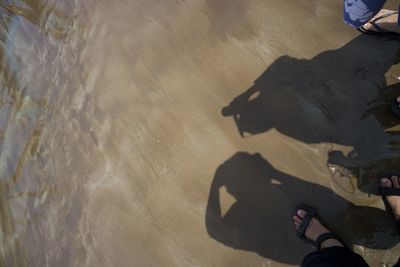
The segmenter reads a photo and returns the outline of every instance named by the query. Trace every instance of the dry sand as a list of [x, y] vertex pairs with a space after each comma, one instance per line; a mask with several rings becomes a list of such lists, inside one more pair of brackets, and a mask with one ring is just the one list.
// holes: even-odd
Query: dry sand
[[374, 267], [397, 262], [399, 236], [376, 191], [377, 176], [398, 166], [400, 143], [398, 120], [387, 110], [387, 105], [400, 90], [398, 85], [399, 67], [394, 65], [400, 41], [363, 36], [342, 23], [342, 1], [222, 0], [207, 0], [51, 1], [51, 8], [36, 3], [37, 15], [15, 16], [3, 40], [5, 45], [2, 51], [4, 89], [0, 113], [2, 136], [0, 165], [1, 215], [1, 259], [4, 266], [297, 266], [311, 248], [297, 239], [290, 221], [292, 209], [301, 202], [317, 206], [326, 223]]

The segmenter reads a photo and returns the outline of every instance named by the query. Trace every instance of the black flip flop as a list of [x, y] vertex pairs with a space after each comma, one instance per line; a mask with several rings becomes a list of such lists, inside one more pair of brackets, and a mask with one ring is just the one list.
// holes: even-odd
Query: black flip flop
[[[392, 176], [400, 176], [397, 174], [391, 173], [387, 173], [380, 178], [380, 180], [381, 182], [382, 178], [388, 178], [391, 183], [392, 187], [379, 187], [379, 192], [383, 200], [386, 207], [386, 208], [391, 210], [391, 207], [387, 200], [386, 196], [400, 196], [400, 188], [395, 188], [393, 187], [393, 183], [391, 179]], [[396, 221], [399, 231], [400, 229], [400, 220], [399, 220], [397, 221]]]
[[364, 26], [357, 28], [358, 31], [365, 34], [379, 36], [400, 36], [400, 33], [397, 32], [387, 31], [378, 26], [376, 22], [382, 19], [393, 15], [398, 14], [397, 10], [393, 12], [391, 12], [378, 17], [366, 23], [371, 23], [376, 30], [365, 29]]
[[400, 117], [400, 104], [397, 100], [397, 98], [392, 102], [391, 106], [391, 110], [393, 113], [395, 115], [399, 117]]
[[319, 220], [316, 213], [315, 209], [303, 204], [304, 205], [299, 205], [295, 210], [293, 215], [294, 215], [298, 216], [297, 211], [301, 209], [305, 211], [306, 211], [306, 215], [303, 219], [299, 227], [296, 231], [296, 233], [300, 239], [301, 239], [307, 243], [311, 244], [312, 246], [318, 250], [321, 250], [321, 246], [322, 242], [328, 239], [335, 239], [344, 244], [336, 235], [330, 232], [321, 234], [315, 241], [308, 239], [305, 235], [306, 230], [312, 218], [314, 218], [314, 217]]

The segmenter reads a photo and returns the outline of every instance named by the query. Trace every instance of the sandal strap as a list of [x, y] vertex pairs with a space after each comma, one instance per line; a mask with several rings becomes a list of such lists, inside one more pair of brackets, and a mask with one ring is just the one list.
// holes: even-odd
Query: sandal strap
[[307, 209], [306, 212], [307, 212], [305, 217], [303, 218], [301, 223], [298, 228], [297, 233], [299, 237], [305, 237], [305, 233], [308, 226], [312, 218], [315, 217], [315, 211], [312, 209]]
[[371, 21], [370, 24], [372, 24], [372, 25], [377, 31], [378, 32], [382, 33], [386, 32], [384, 29], [379, 26], [378, 25], [375, 21]]
[[396, 11], [392, 11], [394, 12], [390, 12], [378, 17], [368, 23], [371, 23], [372, 24], [374, 28], [378, 30], [378, 32], [383, 32], [381, 33], [387, 32], [387, 31], [383, 29], [379, 26], [377, 24], [378, 21], [384, 18], [394, 15], [398, 14], [398, 12]]
[[396, 32], [389, 31], [385, 31], [373, 30], [365, 29], [364, 26], [360, 26], [362, 27], [357, 28], [358, 31], [364, 34], [376, 36], [384, 36], [391, 37], [396, 36], [396, 37], [400, 35], [400, 33]]
[[316, 248], [319, 250], [321, 250], [321, 247], [320, 247], [323, 241], [324, 242], [326, 240], [330, 239], [334, 239], [337, 240], [342, 243], [342, 241], [334, 234], [330, 232], [328, 233], [324, 233], [319, 236], [316, 240]]
[[392, 11], [394, 12], [389, 12], [372, 20], [373, 21], [369, 21], [369, 23], [373, 24], [382, 19], [393, 15], [398, 14], [398, 11]]
[[399, 33], [387, 31], [385, 30], [377, 24], [378, 21], [384, 18], [394, 15], [398, 14], [398, 11], [392, 11], [394, 12], [390, 12], [376, 18], [366, 23], [370, 23], [376, 30], [368, 30], [364, 28], [364, 26], [357, 28], [360, 32], [367, 34], [373, 35], [390, 34], [395, 34], [397, 35]]
[[379, 190], [380, 195], [385, 196], [400, 196], [400, 188], [395, 188], [391, 187], [385, 188], [387, 187], [380, 187]]

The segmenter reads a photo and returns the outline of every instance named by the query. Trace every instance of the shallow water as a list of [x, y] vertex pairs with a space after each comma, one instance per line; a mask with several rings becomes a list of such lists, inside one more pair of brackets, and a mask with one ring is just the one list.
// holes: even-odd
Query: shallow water
[[132, 1], [12, 0], [0, 2], [0, 48], [2, 93], [0, 97], [0, 266], [277, 266], [298, 265], [309, 248], [296, 239], [289, 220], [292, 207], [301, 201], [318, 206], [327, 223], [374, 266], [395, 263], [399, 254], [398, 237], [390, 217], [376, 193], [376, 176], [398, 167], [400, 143], [398, 120], [387, 111], [387, 105], [398, 92], [399, 65], [394, 65], [399, 45], [398, 41], [360, 36], [341, 22], [342, 6], [334, 1], [309, 1], [305, 3], [286, 1], [138, 0]]

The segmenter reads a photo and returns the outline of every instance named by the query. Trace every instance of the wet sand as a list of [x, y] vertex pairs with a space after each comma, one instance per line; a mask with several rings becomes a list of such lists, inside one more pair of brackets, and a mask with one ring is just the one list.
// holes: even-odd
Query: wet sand
[[[292, 209], [301, 201], [316, 206], [328, 225], [373, 266], [396, 263], [400, 251], [396, 229], [376, 190], [377, 177], [388, 170], [398, 169], [400, 143], [399, 122], [386, 107], [399, 93], [400, 65], [395, 63], [400, 41], [360, 35], [342, 22], [342, 7], [340, 1], [309, 1], [305, 3], [289, 1], [211, 0], [184, 1], [166, 0], [106, 1], [25, 1], [23, 6], [0, 6], [2, 12], [9, 12], [1, 22], [1, 80], [3, 87], [0, 106], [1, 153], [0, 158], [0, 266], [283, 266], [300, 265], [303, 256], [312, 249], [297, 239], [290, 221]], [[395, 1], [388, 1], [388, 7], [394, 7]]]

